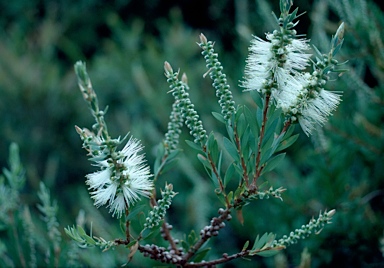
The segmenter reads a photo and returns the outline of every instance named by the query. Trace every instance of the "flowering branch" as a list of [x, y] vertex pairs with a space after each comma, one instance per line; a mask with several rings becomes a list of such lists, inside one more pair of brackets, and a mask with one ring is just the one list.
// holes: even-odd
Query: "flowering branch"
[[[332, 39], [330, 53], [322, 54], [315, 48], [318, 55], [315, 62], [309, 52], [309, 41], [295, 31], [298, 8], [291, 12], [292, 1], [280, 0], [280, 18], [275, 17], [279, 28], [266, 35], [266, 41], [256, 36], [251, 42], [245, 69], [245, 77], [241, 85], [247, 91], [257, 91], [250, 94], [257, 106], [256, 112], [243, 105], [236, 106], [222, 66], [213, 48], [215, 44], [200, 33], [200, 44], [208, 70], [204, 77], [209, 73], [222, 113], [213, 113], [214, 117], [226, 125], [227, 135], [220, 144], [213, 132], [208, 135], [198, 114], [189, 97], [187, 78], [185, 74], [179, 79], [179, 71], [175, 72], [168, 62], [164, 62], [164, 70], [174, 102], [163, 142], [159, 145], [152, 175], [141, 151], [143, 147], [140, 142], [127, 134], [124, 138], [111, 139], [104, 118], [105, 112], [99, 109], [98, 101], [83, 63], [76, 63], [75, 68], [80, 89], [96, 121], [91, 131], [85, 128], [75, 127], [91, 159], [99, 170], [86, 176], [91, 196], [96, 207], [107, 205], [111, 214], [121, 218], [125, 213], [125, 239], [106, 240], [100, 237], [88, 236], [80, 226], [66, 229], [67, 234], [83, 246], [99, 246], [105, 250], [118, 245], [124, 245], [130, 249], [129, 260], [139, 250], [145, 257], [182, 267], [214, 266], [237, 258], [256, 255], [270, 256], [314, 232], [318, 233], [331, 219], [336, 210], [320, 213], [319, 217], [279, 240], [271, 232], [256, 237], [253, 247], [248, 249], [249, 242], [237, 253], [230, 255], [226, 253], [214, 260], [201, 261], [207, 249], [203, 247], [210, 239], [218, 235], [232, 217], [231, 213], [236, 209], [239, 220], [243, 223], [242, 208], [252, 201], [273, 198], [283, 200], [282, 194], [286, 189], [281, 187], [262, 190], [258, 183], [258, 179], [275, 168], [286, 155], [280, 152], [295, 142], [297, 135], [292, 136], [294, 123], [299, 123], [305, 134], [309, 135], [316, 125], [323, 125], [341, 101], [340, 93], [326, 91], [324, 87], [331, 73], [344, 71], [336, 68], [340, 65], [334, 58], [341, 47], [344, 28], [343, 23]], [[218, 197], [224, 207], [218, 210], [218, 216], [212, 217], [209, 224], [201, 229], [199, 238], [192, 230], [187, 241], [180, 242], [171, 235], [172, 227], [165, 218], [175, 196], [172, 184], [166, 184], [159, 201], [156, 196], [155, 183], [176, 159], [181, 131], [185, 123], [194, 141], [187, 141], [188, 145], [197, 151], [197, 157], [212, 180]], [[137, 236], [131, 230], [131, 220], [140, 213], [140, 207], [131, 209], [143, 197], [149, 198], [149, 212]], [[155, 244], [141, 244], [159, 229], [163, 239], [169, 243], [168, 248]], [[238, 185], [228, 182], [240, 176]], [[305, 71], [311, 64], [313, 69], [311, 73]], [[224, 174], [222, 168], [228, 165]], [[227, 154], [223, 153], [222, 147], [226, 150]], [[122, 149], [118, 149], [126, 141]]]
[[117, 151], [117, 146], [121, 144], [125, 138], [111, 139], [108, 133], [106, 124], [104, 120], [104, 113], [99, 110], [97, 96], [93, 89], [86, 70], [85, 64], [78, 61], [75, 65], [75, 70], [78, 77], [78, 83], [84, 98], [88, 103], [97, 123], [94, 127], [99, 132], [95, 134], [86, 129], [75, 127], [83, 141], [83, 147], [91, 154], [91, 159], [101, 170], [91, 174], [87, 175], [87, 183], [92, 190], [91, 195], [94, 200], [95, 206], [99, 207], [108, 203], [111, 212], [119, 218], [126, 209], [140, 199], [140, 196], [149, 197], [153, 187], [153, 183], [148, 179], [152, 176], [149, 172], [149, 168], [145, 163], [144, 155], [137, 155], [143, 148], [139, 141], [131, 137], [121, 151]]

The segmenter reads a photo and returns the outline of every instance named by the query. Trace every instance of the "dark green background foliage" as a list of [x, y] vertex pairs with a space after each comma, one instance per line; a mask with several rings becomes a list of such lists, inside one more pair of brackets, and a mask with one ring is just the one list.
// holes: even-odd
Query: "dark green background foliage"
[[[72, 65], [78, 60], [85, 60], [95, 89], [99, 97], [101, 107], [110, 106], [106, 118], [112, 135], [119, 136], [130, 132], [143, 143], [149, 163], [153, 163], [155, 146], [163, 139], [172, 102], [164, 75], [163, 64], [166, 59], [175, 68], [187, 73], [191, 96], [207, 130], [222, 131], [210, 112], [219, 110], [209, 78], [203, 78], [205, 63], [196, 44], [200, 32], [204, 32], [208, 39], [214, 41], [237, 103], [251, 104], [249, 93], [242, 93], [237, 83], [242, 77], [251, 33], [263, 37], [264, 32], [273, 30], [272, 9], [278, 14], [278, 1], [217, 1], [133, 1], [125, 0], [109, 1], [35, 1], [1, 1], [0, 6], [0, 125], [0, 165], [7, 167], [8, 148], [11, 142], [19, 143], [22, 162], [26, 170], [27, 183], [20, 198], [36, 214], [37, 193], [40, 179], [44, 181], [59, 205], [58, 218], [61, 229], [73, 224], [80, 208], [84, 208], [87, 226], [93, 221], [94, 233], [108, 239], [120, 237], [119, 227], [103, 209], [97, 210], [93, 207], [84, 183], [84, 176], [95, 170], [89, 165], [74, 126], [90, 127], [93, 121], [77, 87]], [[260, 200], [246, 207], [244, 227], [234, 218], [232, 225], [211, 242], [211, 257], [240, 250], [246, 240], [253, 240], [258, 233], [276, 232], [278, 237], [302, 225], [321, 210], [336, 208], [337, 212], [331, 224], [320, 234], [289, 248], [276, 258], [244, 260], [237, 260], [224, 267], [244, 266], [265, 267], [285, 259], [290, 265], [299, 266], [302, 249], [307, 246], [314, 267], [344, 263], [345, 267], [384, 264], [379, 241], [383, 237], [384, 177], [383, 157], [384, 137], [384, 75], [383, 12], [374, 2], [361, 0], [332, 1], [319, 0], [315, 1], [295, 1], [294, 5], [307, 12], [301, 17], [298, 32], [307, 34], [321, 51], [327, 51], [330, 38], [341, 21], [346, 21], [345, 42], [339, 57], [341, 61], [348, 60], [348, 71], [335, 83], [329, 83], [328, 89], [343, 92], [343, 101], [328, 124], [310, 139], [304, 135], [289, 149], [284, 163], [264, 180], [276, 188], [282, 186], [288, 189], [283, 195], [284, 203], [277, 200]], [[186, 130], [181, 139], [181, 147], [186, 149], [175, 168], [168, 173], [167, 179], [178, 193], [168, 216], [179, 237], [193, 228], [197, 233], [215, 213], [219, 204], [210, 188], [211, 182], [204, 178], [204, 170], [183, 140], [190, 139]], [[83, 265], [97, 266], [103, 256], [104, 266], [119, 265], [126, 261], [126, 250], [120, 249], [100, 254], [98, 249], [80, 251]], [[0, 236], [10, 250], [15, 245], [10, 231], [2, 230]], [[138, 253], [133, 260], [133, 266], [145, 262]], [[67, 237], [63, 236], [62, 249], [63, 254], [69, 246]], [[65, 255], [60, 263], [65, 266]]]

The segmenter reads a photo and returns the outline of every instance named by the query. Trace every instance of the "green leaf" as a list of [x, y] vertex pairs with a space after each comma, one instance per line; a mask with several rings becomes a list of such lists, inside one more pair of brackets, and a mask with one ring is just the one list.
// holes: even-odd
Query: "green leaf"
[[172, 160], [177, 157], [181, 150], [180, 149], [176, 149], [174, 150], [168, 155], [167, 160], [168, 161]]
[[181, 244], [185, 252], [189, 252], [188, 251], [190, 247], [188, 243], [184, 240], [181, 240]]
[[273, 152], [272, 151], [272, 147], [269, 146], [269, 147], [264, 146], [261, 150], [261, 154], [260, 165], [261, 165], [267, 162], [271, 156]]
[[333, 72], [336, 73], [345, 73], [351, 71], [348, 69], [334, 69]]
[[235, 170], [237, 174], [241, 176], [243, 172], [243, 171], [240, 164], [238, 163], [239, 164], [234, 164]]
[[80, 236], [83, 237], [81, 236], [86, 236], [86, 233], [82, 227], [78, 225], [77, 227], [77, 231]]
[[162, 143], [158, 145], [156, 154], [156, 158], [154, 164], [154, 174], [157, 174], [159, 171], [160, 166], [162, 158], [164, 155], [164, 147]]
[[133, 245], [138, 241], [134, 240], [132, 241], [125, 246], [127, 248], [129, 248], [133, 246]]
[[185, 140], [185, 141], [187, 144], [188, 145], [192, 148], [200, 152], [203, 152], [201, 146], [196, 144], [196, 143], [193, 142], [188, 140]]
[[258, 234], [255, 240], [254, 244], [252, 248], [252, 251], [261, 249], [265, 244], [267, 240], [268, 234], [269, 233], [264, 233], [264, 234], [260, 239]]
[[212, 112], [212, 115], [220, 122], [225, 124], [226, 122], [226, 121], [223, 116], [224, 115], [220, 115], [222, 114], [216, 112]]
[[234, 195], [237, 199], [244, 191], [245, 186], [244, 185], [242, 186], [237, 188], [234, 194]]
[[82, 243], [86, 242], [85, 243], [89, 245], [93, 245], [93, 247], [96, 243], [96, 242], [92, 237], [88, 236], [84, 230], [81, 226], [77, 226], [77, 229], [73, 228], [71, 228], [71, 233], [76, 236], [70, 236], [78, 242]]
[[215, 188], [219, 188], [220, 187], [218, 179], [216, 175], [212, 170], [209, 175], [213, 183]]
[[248, 140], [248, 146], [250, 147], [251, 151], [255, 153], [257, 150], [257, 146], [258, 138], [257, 138], [252, 134], [254, 133], [251, 133]]
[[276, 130], [276, 126], [279, 122], [280, 119], [281, 121], [281, 117], [282, 113], [281, 109], [276, 109], [274, 105], [271, 105], [268, 111], [268, 116], [267, 114], [268, 119], [266, 127], [267, 129], [271, 129], [274, 131]]
[[287, 130], [284, 135], [284, 138], [286, 138], [290, 137], [295, 129], [296, 124], [291, 124]]
[[231, 142], [228, 138], [224, 137], [224, 146], [227, 151], [232, 158], [236, 161], [238, 162], [240, 160], [238, 152], [236, 147], [234, 143]]
[[[272, 149], [273, 146], [272, 146], [276, 138], [276, 136], [274, 135], [268, 135], [267, 137], [267, 134], [264, 138], [264, 140], [262, 146], [262, 152], [267, 149], [270, 148]], [[273, 132], [272, 132], [273, 134], [275, 133]]]
[[259, 131], [261, 128], [263, 117], [263, 113], [262, 109], [257, 109], [256, 114], [256, 118]]
[[253, 254], [256, 255], [263, 257], [270, 257], [276, 255], [280, 251], [283, 249], [276, 249], [278, 250], [270, 249], [268, 250], [263, 251]]
[[219, 151], [218, 144], [212, 131], [208, 138], [208, 143], [207, 141], [208, 148], [207, 148], [212, 158], [212, 161], [216, 164], [218, 160], [219, 155]]
[[279, 5], [281, 13], [282, 13], [286, 10], [285, 9], [284, 1], [280, 0]]
[[273, 169], [277, 167], [277, 166], [284, 158], [286, 153], [282, 153], [275, 156], [268, 161], [264, 167], [261, 173], [261, 175], [262, 175], [273, 170]]
[[172, 159], [167, 159], [167, 160], [163, 167], [161, 171], [161, 174], [163, 174], [168, 171], [178, 163], [178, 159], [176, 158]]
[[335, 57], [336, 55], [339, 51], [342, 46], [344, 39], [342, 39], [340, 43], [337, 45], [332, 53], [332, 57]]
[[232, 140], [234, 140], [234, 131], [231, 125], [226, 125], [227, 133], [228, 133], [228, 137]]
[[124, 217], [121, 217], [119, 221], [120, 232], [121, 231], [124, 235], [126, 231], [126, 224], [125, 226], [126, 220], [125, 221]]
[[273, 16], [275, 20], [276, 26], [279, 24], [279, 21], [275, 13], [272, 11], [272, 16]]
[[253, 91], [250, 91], [250, 94], [253, 100], [257, 106], [261, 109], [263, 108], [263, 100], [260, 94], [260, 93], [255, 90], [251, 90]]
[[207, 168], [210, 170], [211, 168], [211, 166], [208, 159], [204, 156], [202, 154], [198, 154], [197, 157], [200, 162]]
[[289, 16], [289, 20], [292, 21], [295, 19], [298, 11], [298, 8], [296, 8]]
[[277, 147], [280, 145], [281, 141], [282, 140], [284, 136], [282, 135], [277, 136], [276, 139], [275, 137], [271, 146], [273, 149], [273, 153], [275, 152]]
[[187, 240], [188, 244], [191, 245], [192, 245], [197, 242], [198, 238], [195, 231], [193, 229], [189, 234]]
[[227, 197], [230, 203], [232, 201], [233, 195], [233, 191], [230, 191], [227, 196]]
[[203, 261], [205, 257], [210, 250], [212, 248], [206, 248], [204, 249], [200, 249], [194, 256], [193, 261], [196, 263]]
[[141, 237], [142, 235], [143, 239], [145, 239], [151, 235], [153, 231], [152, 229], [146, 228], [141, 232]]
[[239, 118], [243, 113], [243, 107], [244, 107], [243, 105], [239, 105], [237, 108], [235, 116], [235, 122], [237, 122]]
[[146, 228], [146, 229], [143, 230], [142, 235], [143, 239], [152, 239], [150, 238], [154, 237], [159, 234], [160, 230], [161, 224], [151, 229]]
[[139, 213], [142, 213], [142, 215], [145, 207], [146, 209], [146, 205], [144, 204], [139, 204], [141, 205], [137, 205], [130, 211], [129, 212], [128, 216], [126, 217], [126, 221], [130, 221], [135, 219], [133, 218], [136, 218]]
[[254, 137], [253, 136], [252, 134], [251, 136], [250, 130], [248, 126], [244, 132], [243, 136], [241, 140], [241, 151], [245, 160], [247, 160], [249, 156], [249, 152], [251, 149], [251, 147], [249, 145], [249, 140], [250, 136]]
[[[267, 257], [268, 256], [267, 252], [266, 254], [261, 254], [259, 253], [269, 251], [272, 250], [277, 249], [279, 250], [284, 248], [282, 247], [274, 248], [270, 248], [271, 245], [275, 238], [275, 234], [271, 233], [265, 233], [260, 239], [258, 234], [258, 236], [257, 236], [254, 244], [249, 255], [258, 255]], [[269, 255], [271, 256], [275, 255], [273, 254]]]
[[94, 245], [92, 246], [96, 245], [96, 241], [91, 237], [87, 235], [86, 235], [82, 237], [86, 241], [88, 245]]
[[244, 115], [247, 122], [249, 126], [251, 131], [254, 135], [256, 137], [260, 136], [259, 135], [260, 130], [258, 126], [257, 120], [256, 119], [256, 115], [250, 111], [248, 107], [245, 106], [244, 109]]
[[315, 45], [312, 45], [312, 46], [318, 57], [319, 57], [323, 58], [322, 54]]
[[217, 197], [222, 204], [222, 205], [226, 206], [227, 205], [226, 200], [224, 196], [220, 190], [219, 188], [216, 188], [215, 192]]
[[241, 138], [247, 126], [246, 121], [244, 115], [241, 115], [237, 121], [237, 132], [239, 137]]
[[248, 248], [249, 244], [249, 240], [247, 240], [243, 247], [241, 251], [243, 252], [244, 251]]
[[276, 152], [283, 150], [289, 147], [298, 139], [299, 135], [300, 134], [296, 134], [296, 135], [290, 137], [285, 140], [282, 141], [276, 149]]
[[233, 175], [235, 171], [234, 163], [233, 163], [229, 165], [226, 171], [224, 178], [224, 186], [226, 187], [228, 183], [233, 177]]
[[220, 171], [221, 169], [223, 156], [223, 152], [224, 151], [220, 150], [218, 162], [217, 166], [217, 170]]

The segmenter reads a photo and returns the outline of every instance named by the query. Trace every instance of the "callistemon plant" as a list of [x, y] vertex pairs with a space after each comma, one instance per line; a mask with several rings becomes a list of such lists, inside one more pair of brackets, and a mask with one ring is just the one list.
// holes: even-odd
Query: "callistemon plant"
[[[91, 130], [76, 127], [91, 160], [98, 169], [85, 177], [95, 207], [106, 206], [111, 214], [124, 222], [124, 237], [110, 240], [86, 234], [81, 226], [66, 228], [66, 233], [84, 247], [97, 246], [105, 250], [123, 244], [129, 251], [129, 260], [138, 252], [157, 261], [183, 267], [209, 267], [238, 258], [254, 256], [271, 256], [311, 234], [319, 233], [330, 221], [336, 210], [324, 211], [303, 226], [278, 239], [272, 231], [263, 235], [250, 234], [255, 241], [251, 245], [248, 241], [236, 254], [223, 252], [221, 257], [211, 257], [205, 243], [219, 234], [229, 223], [234, 213], [241, 222], [242, 208], [254, 200], [273, 198], [283, 200], [284, 187], [268, 187], [260, 184], [259, 179], [276, 168], [285, 156], [284, 150], [295, 142], [299, 134], [293, 134], [295, 126], [298, 122], [304, 133], [309, 135], [324, 124], [342, 99], [340, 93], [328, 91], [324, 88], [328, 81], [344, 71], [335, 58], [343, 43], [344, 27], [343, 23], [332, 38], [329, 53], [322, 54], [301, 34], [296, 31], [298, 9], [291, 11], [292, 1], [280, 0], [281, 16], [274, 16], [278, 27], [263, 38], [253, 37], [246, 62], [244, 78], [240, 85], [245, 94], [249, 94], [256, 104], [251, 107], [235, 103], [222, 65], [211, 41], [201, 34], [199, 43], [208, 69], [204, 77], [209, 74], [221, 109], [220, 113], [212, 112], [213, 116], [226, 127], [226, 133], [221, 133], [222, 141], [218, 142], [214, 132], [208, 134], [200, 117], [189, 96], [193, 91], [188, 87], [186, 75], [174, 70], [169, 62], [164, 63], [165, 75], [174, 100], [167, 132], [163, 141], [159, 146], [152, 172], [146, 162], [142, 142], [128, 134], [123, 138], [111, 138], [104, 117], [105, 111], [100, 110], [97, 98], [84, 64], [80, 61], [74, 65], [82, 94], [96, 121]], [[180, 152], [179, 139], [183, 125], [189, 129], [192, 139], [186, 142], [196, 154], [212, 183], [212, 189], [222, 204], [217, 210], [217, 215], [207, 220], [207, 225], [200, 230], [199, 235], [187, 236], [172, 231], [171, 218], [165, 215], [177, 195], [172, 185], [164, 181], [163, 176]], [[140, 230], [132, 230], [131, 222], [142, 217]], [[148, 237], [160, 232], [157, 243], [149, 243]], [[136, 202], [147, 199], [147, 210], [143, 210]], [[156, 188], [160, 188], [161, 197], [156, 196]], [[143, 211], [149, 211], [144, 217]], [[179, 218], [184, 215], [172, 215]], [[235, 180], [239, 183], [228, 183]]]

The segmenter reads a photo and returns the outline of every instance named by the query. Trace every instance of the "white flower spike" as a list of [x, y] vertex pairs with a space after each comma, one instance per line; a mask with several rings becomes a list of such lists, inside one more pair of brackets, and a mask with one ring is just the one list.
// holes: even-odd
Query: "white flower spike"
[[120, 154], [120, 159], [114, 164], [109, 164], [108, 166], [105, 160], [97, 163], [97, 165], [103, 168], [102, 170], [88, 175], [86, 182], [91, 190], [91, 196], [94, 200], [94, 205], [98, 207], [102, 206], [108, 203], [109, 212], [117, 215], [118, 219], [122, 216], [126, 209], [131, 206], [140, 199], [140, 196], [149, 197], [153, 188], [153, 183], [150, 179], [151, 176], [149, 167], [146, 165], [144, 155], [140, 155], [138, 154], [143, 148], [139, 141], [131, 137], [119, 154]]

